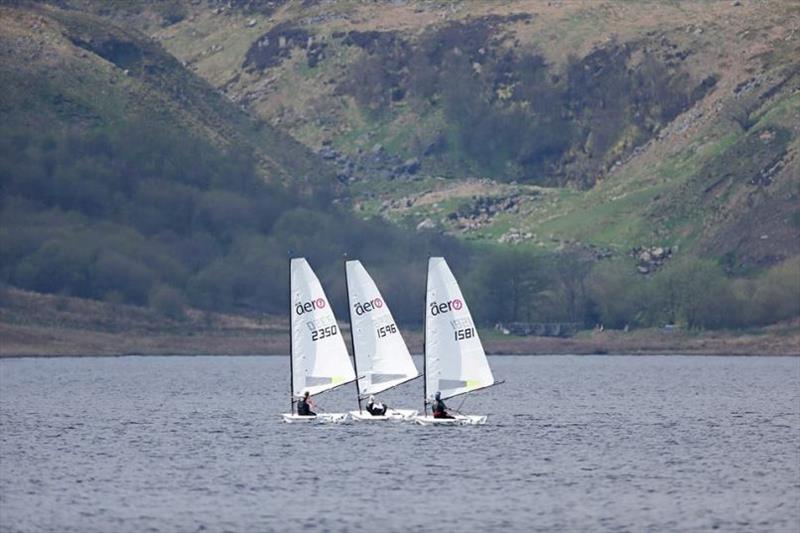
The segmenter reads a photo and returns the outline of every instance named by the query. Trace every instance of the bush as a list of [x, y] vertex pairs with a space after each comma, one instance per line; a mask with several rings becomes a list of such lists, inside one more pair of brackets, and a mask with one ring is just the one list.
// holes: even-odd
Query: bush
[[645, 280], [626, 262], [617, 261], [613, 262], [603, 262], [597, 265], [591, 272], [587, 281], [588, 293], [600, 323], [609, 328], [622, 329], [626, 326], [632, 326], [643, 325], [644, 311], [648, 302]]
[[475, 296], [474, 303], [471, 308], [477, 320], [490, 326], [497, 322], [511, 322], [532, 321], [535, 317], [540, 316], [537, 304], [542, 300], [542, 292], [549, 283], [544, 277], [539, 259], [535, 258], [531, 253], [519, 250], [504, 250], [485, 255], [476, 265], [468, 279], [467, 288]]
[[768, 324], [794, 317], [800, 316], [800, 257], [795, 257], [778, 265], [749, 283], [750, 308], [749, 322], [760, 324]]
[[148, 298], [148, 305], [157, 312], [166, 317], [179, 320], [185, 318], [185, 300], [182, 294], [173, 288], [165, 285], [159, 285], [150, 291]]

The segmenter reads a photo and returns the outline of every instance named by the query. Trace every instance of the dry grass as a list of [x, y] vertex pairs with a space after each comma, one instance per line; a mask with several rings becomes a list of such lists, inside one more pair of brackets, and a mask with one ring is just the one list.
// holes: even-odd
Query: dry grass
[[[288, 353], [288, 324], [284, 317], [258, 317], [190, 312], [186, 320], [170, 320], [147, 309], [58, 296], [52, 296], [11, 289], [4, 292], [0, 301], [0, 357], [39, 356], [192, 355], [284, 355]], [[585, 333], [566, 339], [542, 337], [505, 337], [489, 331], [483, 334], [486, 351], [493, 354], [659, 354], [800, 355], [800, 323], [766, 328], [754, 333], [738, 334], [719, 332], [696, 333], [679, 331], [641, 330], [629, 332], [610, 331]], [[422, 350], [422, 332], [406, 328], [403, 334], [413, 354]]]

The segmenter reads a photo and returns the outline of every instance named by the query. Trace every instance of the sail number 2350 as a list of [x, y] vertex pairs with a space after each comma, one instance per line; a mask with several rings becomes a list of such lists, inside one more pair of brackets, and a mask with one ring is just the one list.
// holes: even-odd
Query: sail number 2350
[[338, 333], [338, 329], [336, 325], [331, 325], [320, 329], [312, 330], [311, 333], [311, 340], [315, 341], [334, 336]]

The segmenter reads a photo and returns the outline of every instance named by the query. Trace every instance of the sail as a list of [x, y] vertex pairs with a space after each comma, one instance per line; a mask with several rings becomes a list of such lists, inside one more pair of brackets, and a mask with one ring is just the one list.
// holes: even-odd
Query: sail
[[304, 258], [291, 259], [291, 286], [292, 374], [293, 396], [300, 397], [307, 391], [311, 394], [319, 393], [355, 379], [355, 373], [348, 353], [333, 312], [319, 281]]
[[359, 261], [346, 261], [346, 273], [355, 359], [359, 377], [359, 393], [364, 396], [381, 392], [417, 376], [418, 372], [390, 311], [371, 277]]
[[429, 259], [426, 303], [425, 346], [427, 402], [431, 400], [438, 390], [443, 399], [492, 385], [494, 379], [470, 313], [457, 282], [443, 257], [433, 257]]

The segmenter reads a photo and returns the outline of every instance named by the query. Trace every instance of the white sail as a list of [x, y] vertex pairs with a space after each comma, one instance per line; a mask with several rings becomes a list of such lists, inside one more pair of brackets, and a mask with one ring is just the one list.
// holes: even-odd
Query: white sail
[[430, 401], [438, 390], [443, 399], [495, 384], [494, 379], [470, 312], [457, 283], [444, 258], [433, 257], [429, 259], [426, 304], [425, 350], [426, 370], [426, 400]]
[[307, 391], [313, 395], [354, 380], [355, 374], [349, 355], [330, 305], [318, 279], [304, 258], [291, 259], [291, 290], [292, 374], [293, 396], [300, 397]]
[[390, 311], [371, 277], [359, 261], [346, 261], [346, 275], [349, 299], [351, 323], [356, 364], [359, 376], [359, 393], [364, 396], [381, 392], [413, 378], [417, 376], [418, 372]]

